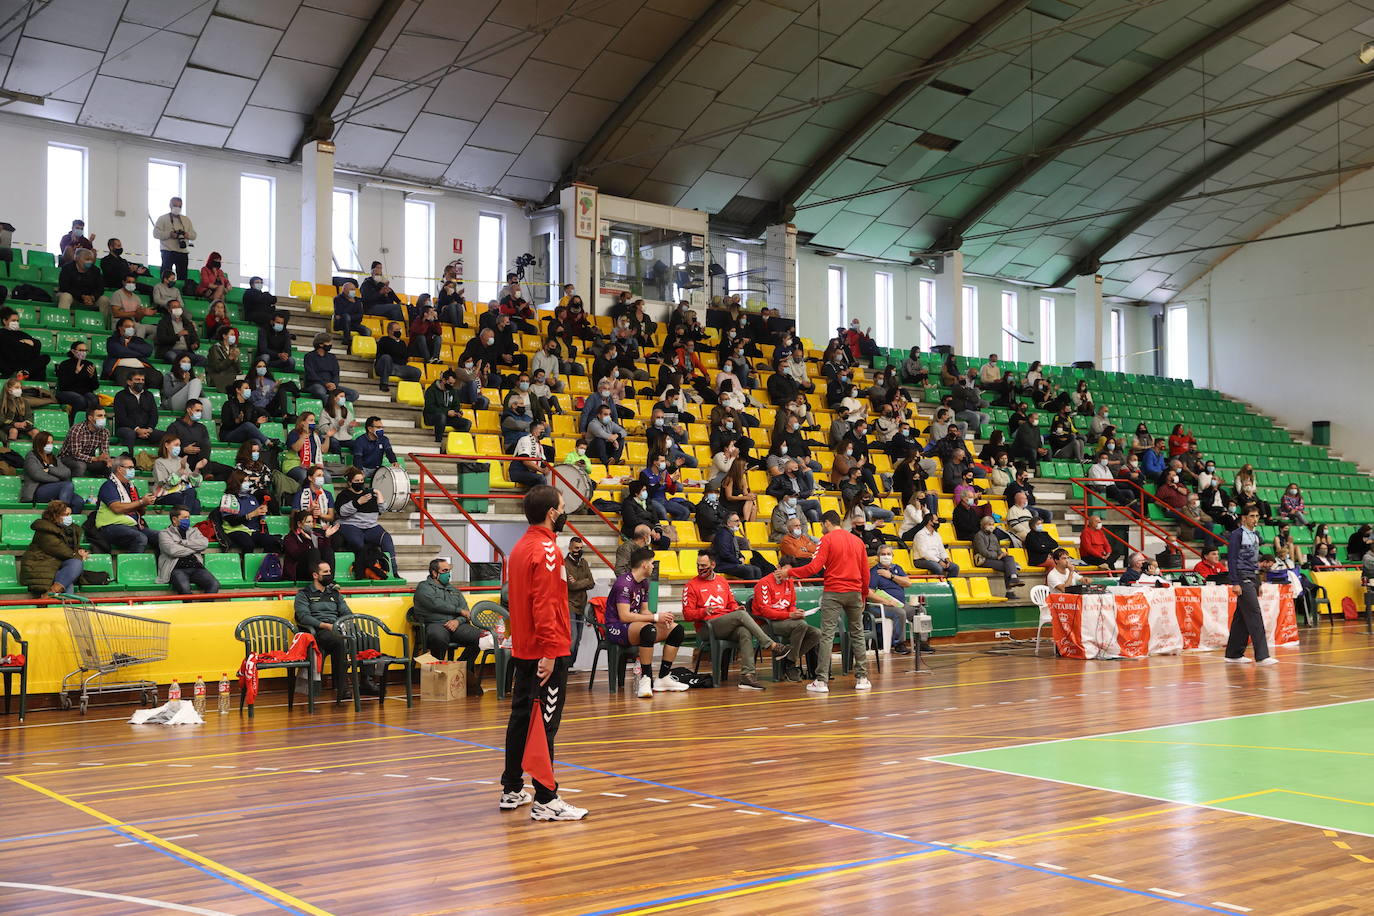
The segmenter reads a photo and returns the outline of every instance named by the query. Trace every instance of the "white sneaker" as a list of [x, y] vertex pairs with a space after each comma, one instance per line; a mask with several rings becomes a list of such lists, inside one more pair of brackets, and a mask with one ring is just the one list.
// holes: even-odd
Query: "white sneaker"
[[689, 690], [689, 686], [677, 680], [673, 675], [669, 674], [654, 680], [653, 685], [653, 690], [659, 692], [677, 692]]
[[527, 791], [522, 790], [518, 792], [505, 792], [500, 796], [499, 807], [502, 810], [513, 810], [524, 805], [533, 803], [533, 796]]
[[1256, 663], [1257, 666], [1264, 667], [1276, 666], [1279, 663], [1277, 657], [1270, 656]]
[[872, 690], [872, 685], [869, 679], [865, 677], [857, 678], [854, 690]]
[[825, 694], [829, 692], [827, 682], [820, 680], [814, 680], [807, 684], [806, 690], [809, 692]]
[[653, 680], [647, 676], [640, 676], [638, 683], [638, 689], [637, 694], [639, 698], [652, 698], [653, 694]]
[[545, 804], [534, 803], [531, 812], [531, 819], [537, 821], [568, 821], [581, 820], [588, 814], [587, 810], [573, 806], [559, 797], [556, 797]]
[[1241, 656], [1239, 657], [1225, 657], [1224, 662], [1234, 664], [1251, 664], [1253, 660], [1246, 656]]

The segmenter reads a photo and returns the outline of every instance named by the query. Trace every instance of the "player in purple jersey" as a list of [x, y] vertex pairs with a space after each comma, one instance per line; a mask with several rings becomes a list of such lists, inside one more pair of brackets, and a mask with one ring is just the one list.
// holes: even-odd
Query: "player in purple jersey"
[[[646, 547], [638, 547], [631, 552], [628, 571], [617, 578], [611, 587], [604, 610], [605, 628], [608, 640], [622, 646], [639, 648], [640, 670], [638, 697], [651, 698], [655, 690], [662, 692], [684, 691], [689, 687], [669, 674], [679, 648], [685, 637], [685, 632], [668, 610], [653, 616], [648, 609], [648, 580], [653, 571], [654, 551]], [[664, 644], [658, 679], [651, 678], [654, 647], [660, 640]]]

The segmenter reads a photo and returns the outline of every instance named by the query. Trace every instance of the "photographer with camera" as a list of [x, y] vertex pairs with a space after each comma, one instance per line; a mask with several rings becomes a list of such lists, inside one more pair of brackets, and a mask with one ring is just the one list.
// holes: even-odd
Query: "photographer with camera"
[[[169, 212], [159, 217], [154, 224], [153, 235], [160, 242], [161, 256], [161, 265], [164, 271], [175, 269], [177, 280], [186, 285], [189, 266], [187, 250], [198, 236], [190, 219], [182, 215], [183, 203], [181, 197], [173, 197], [169, 202]], [[187, 293], [192, 291], [186, 288]]]

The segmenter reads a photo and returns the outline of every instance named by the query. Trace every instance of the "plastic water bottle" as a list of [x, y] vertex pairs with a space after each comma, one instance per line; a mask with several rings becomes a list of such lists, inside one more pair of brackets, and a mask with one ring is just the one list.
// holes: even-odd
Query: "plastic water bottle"
[[230, 684], [226, 673], [222, 673], [221, 679], [218, 690], [218, 712], [222, 715], [228, 714], [230, 710]]
[[206, 707], [206, 694], [207, 688], [203, 676], [198, 675], [193, 690], [193, 707], [197, 714], [203, 714]]
[[181, 688], [178, 680], [173, 677], [168, 693], [168, 702], [180, 702], [181, 698]]

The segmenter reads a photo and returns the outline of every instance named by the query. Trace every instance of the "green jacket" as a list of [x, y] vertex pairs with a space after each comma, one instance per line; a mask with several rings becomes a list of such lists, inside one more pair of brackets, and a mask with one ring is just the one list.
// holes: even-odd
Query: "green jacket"
[[449, 410], [457, 410], [461, 416], [462, 407], [459, 398], [459, 391], [455, 388], [443, 390], [437, 381], [425, 390], [423, 406], [423, 417], [432, 426], [438, 425], [445, 419]]
[[299, 625], [318, 628], [321, 623], [335, 623], [340, 617], [352, 613], [336, 586], [331, 586], [322, 591], [316, 590], [312, 583], [299, 590], [294, 600], [294, 616]]
[[56, 574], [62, 562], [76, 557], [81, 544], [81, 527], [77, 523], [64, 527], [42, 518], [33, 521], [30, 526], [34, 533], [30, 546], [22, 556], [22, 583], [33, 591], [46, 592], [52, 585]]
[[432, 577], [427, 577], [415, 587], [413, 608], [415, 617], [424, 624], [444, 623], [456, 617], [467, 616], [468, 606], [465, 595], [449, 585], [444, 585]]

